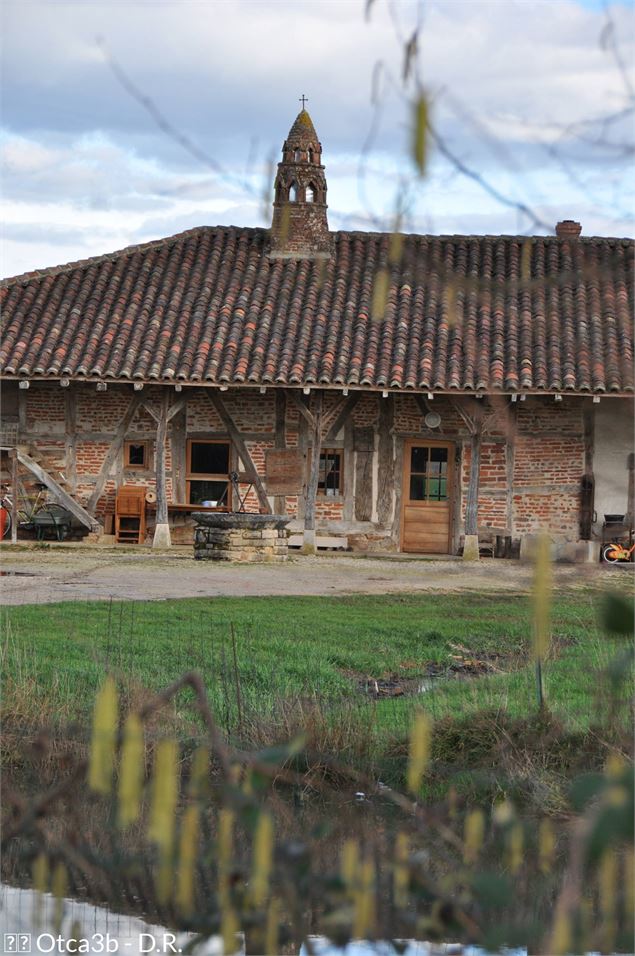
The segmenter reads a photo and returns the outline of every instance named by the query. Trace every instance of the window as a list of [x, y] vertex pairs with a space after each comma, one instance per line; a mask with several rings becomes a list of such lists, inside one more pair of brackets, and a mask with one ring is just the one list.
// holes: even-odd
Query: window
[[293, 181], [292, 181], [289, 188], [289, 198], [291, 202], [297, 202], [299, 193], [298, 185]]
[[125, 441], [124, 446], [124, 468], [131, 469], [147, 469], [149, 465], [148, 442], [144, 441]]
[[448, 449], [444, 447], [427, 446], [416, 446], [411, 448], [410, 477], [410, 501], [444, 501], [448, 498], [447, 478], [448, 456]]
[[316, 201], [316, 188], [312, 183], [307, 186], [306, 193], [306, 203], [312, 203]]
[[227, 442], [207, 440], [189, 440], [187, 444], [187, 460], [186, 489], [187, 503], [229, 510], [231, 505], [231, 499], [229, 479], [230, 461], [230, 444]]
[[302, 159], [302, 151], [298, 149], [294, 151], [294, 161], [299, 163]]
[[342, 470], [343, 458], [343, 454], [341, 450], [328, 449], [323, 449], [320, 456], [318, 483], [318, 494], [326, 496], [340, 496], [343, 492]]

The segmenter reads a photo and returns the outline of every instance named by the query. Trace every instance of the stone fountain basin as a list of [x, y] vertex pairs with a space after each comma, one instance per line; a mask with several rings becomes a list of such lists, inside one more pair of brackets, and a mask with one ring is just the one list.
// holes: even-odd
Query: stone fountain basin
[[190, 515], [197, 525], [222, 530], [256, 530], [271, 529], [282, 530], [291, 521], [291, 517], [284, 515], [276, 515], [223, 512], [194, 512]]

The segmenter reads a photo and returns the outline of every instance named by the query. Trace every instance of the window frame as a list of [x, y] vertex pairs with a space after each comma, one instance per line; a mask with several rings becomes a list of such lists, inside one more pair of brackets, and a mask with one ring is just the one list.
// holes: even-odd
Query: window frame
[[[214, 509], [208, 508], [208, 510], [231, 511], [232, 499], [232, 488], [229, 476], [232, 470], [232, 442], [227, 439], [206, 439], [193, 438], [187, 439], [186, 448], [185, 489], [186, 504], [191, 505], [190, 494], [191, 481], [226, 481], [228, 487], [227, 498], [223, 505]], [[200, 473], [191, 471], [192, 457], [192, 448], [193, 444], [214, 444], [227, 446], [228, 452], [228, 470], [227, 474], [217, 473]]]
[[[150, 469], [150, 442], [146, 439], [127, 439], [124, 441], [123, 456], [123, 466], [125, 470], [146, 471]], [[132, 463], [130, 460], [130, 446], [142, 446], [144, 449], [144, 460], [142, 464]]]
[[[445, 502], [449, 500], [450, 494], [449, 477], [450, 457], [449, 448], [442, 445], [428, 445], [422, 442], [410, 445], [410, 453], [408, 503], [418, 502], [433, 503]], [[446, 464], [445, 474], [440, 468], [437, 474], [430, 467], [432, 460], [432, 455], [428, 454], [425, 471], [414, 471], [412, 467], [412, 454], [415, 448], [425, 448], [428, 453], [436, 449], [446, 452], [446, 461], [439, 464]], [[412, 498], [412, 482], [413, 478], [423, 479], [424, 485], [424, 496], [420, 498]], [[430, 494], [431, 483], [435, 481], [439, 483], [438, 495], [434, 496]], [[440, 493], [441, 482], [445, 483], [445, 495], [441, 498]]]
[[340, 459], [338, 474], [339, 478], [338, 489], [331, 494], [327, 494], [326, 481], [326, 473], [325, 476], [325, 484], [323, 488], [319, 488], [319, 471], [318, 474], [318, 486], [316, 494], [319, 498], [340, 500], [344, 495], [344, 448], [330, 446], [320, 449], [320, 460], [323, 456], [332, 455], [338, 455]]

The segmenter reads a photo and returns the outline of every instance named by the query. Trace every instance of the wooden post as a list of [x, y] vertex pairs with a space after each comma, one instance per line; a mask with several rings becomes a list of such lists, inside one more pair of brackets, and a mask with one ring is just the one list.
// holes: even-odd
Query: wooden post
[[478, 523], [478, 506], [480, 467], [480, 455], [482, 431], [482, 417], [474, 418], [474, 427], [471, 439], [471, 452], [470, 471], [467, 495], [465, 525], [465, 539], [463, 556], [465, 560], [479, 560]]
[[508, 427], [506, 436], [505, 455], [506, 479], [506, 521], [507, 537], [504, 557], [511, 557], [509, 550], [514, 532], [514, 522], [513, 507], [514, 485], [515, 458], [517, 423], [517, 405], [512, 405], [508, 412]]
[[11, 516], [11, 543], [16, 545], [18, 539], [17, 535], [18, 531], [18, 459], [14, 449], [12, 456], [12, 493]]
[[65, 475], [69, 492], [74, 495], [76, 491], [76, 449], [77, 441], [76, 437], [77, 395], [75, 388], [72, 384], [65, 389], [64, 399], [65, 403]]
[[[274, 445], [275, 449], [282, 450], [286, 448], [286, 398], [283, 389], [275, 389], [275, 424]], [[285, 515], [286, 500], [284, 495], [276, 495], [274, 499], [274, 513], [278, 515]]]
[[391, 525], [391, 517], [393, 506], [393, 497], [395, 482], [393, 425], [394, 425], [394, 397], [390, 395], [384, 399], [380, 399], [378, 429], [379, 434], [378, 443], [378, 470], [377, 513], [379, 527], [388, 529]]
[[169, 392], [164, 388], [162, 396], [157, 426], [155, 456], [156, 492], [157, 499], [156, 504], [156, 522], [152, 548], [171, 548], [171, 540], [168, 519], [168, 510], [166, 480], [166, 445], [169, 403]]
[[315, 550], [315, 512], [319, 475], [321, 444], [322, 412], [323, 399], [322, 392], [317, 392], [315, 404], [312, 414], [311, 464], [306, 492], [305, 519], [303, 541], [303, 549], [309, 552]]

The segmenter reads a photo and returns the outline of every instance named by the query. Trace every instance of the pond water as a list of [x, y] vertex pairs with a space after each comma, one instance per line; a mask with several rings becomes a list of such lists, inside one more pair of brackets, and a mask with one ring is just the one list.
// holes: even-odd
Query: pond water
[[[0, 932], [4, 937], [4, 952], [69, 954], [68, 940], [77, 941], [78, 947], [74, 952], [103, 953], [124, 953], [130, 956], [169, 956], [186, 952], [194, 938], [192, 934], [175, 932], [137, 917], [113, 912], [106, 908], [70, 899], [64, 899], [61, 924], [56, 925], [57, 901], [51, 894], [0, 884]], [[353, 941], [343, 948], [334, 946], [325, 937], [310, 937], [310, 948], [302, 945], [299, 956], [396, 956], [397, 950], [388, 942]], [[453, 943], [438, 944], [409, 940], [401, 956], [492, 956], [481, 948]], [[223, 956], [222, 938], [213, 935], [191, 950], [198, 956]], [[527, 956], [527, 949], [506, 949], [503, 956]], [[234, 956], [245, 956], [242, 945]], [[600, 956], [594, 952], [585, 956]]]

